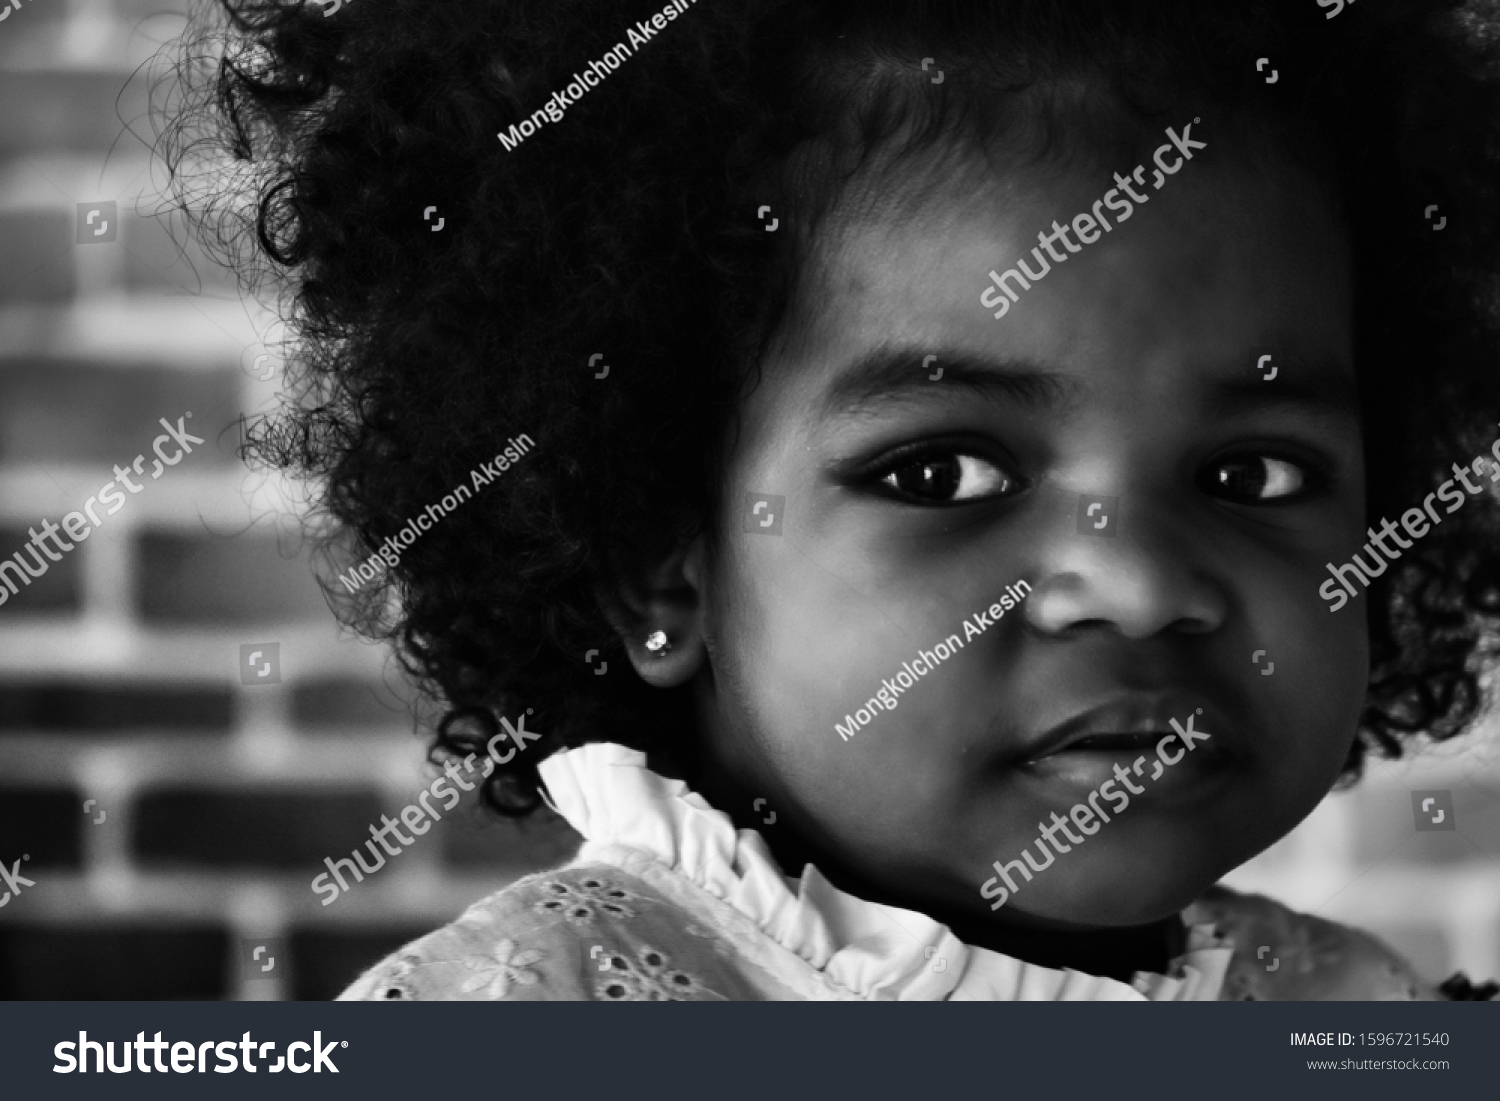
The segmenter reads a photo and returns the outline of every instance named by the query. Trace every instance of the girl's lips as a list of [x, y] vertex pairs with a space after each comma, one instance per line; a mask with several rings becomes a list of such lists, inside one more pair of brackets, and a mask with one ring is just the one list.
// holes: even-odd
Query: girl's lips
[[[1234, 760], [1227, 754], [1205, 742], [1169, 764], [1157, 755], [1154, 743], [1126, 748], [1123, 744], [1117, 749], [1069, 749], [1023, 764], [1019, 770], [1034, 781], [1053, 787], [1059, 784], [1076, 790], [1068, 797], [1076, 801], [1110, 781], [1129, 792], [1132, 800], [1158, 795], [1178, 794], [1223, 776], [1231, 769]], [[1179, 741], [1175, 739], [1165, 747], [1170, 760], [1180, 751]], [[1121, 777], [1122, 773], [1137, 787], [1144, 791], [1132, 791]]]
[[1181, 726], [1195, 725], [1195, 732], [1207, 733], [1212, 740], [1194, 744], [1193, 755], [1212, 747], [1211, 757], [1226, 753], [1233, 738], [1229, 721], [1216, 707], [1181, 693], [1149, 694], [1132, 693], [1083, 710], [1031, 737], [1017, 755], [1017, 763], [1032, 764], [1060, 755], [1073, 756], [1096, 755], [1114, 758], [1144, 754], [1154, 759], [1162, 739], [1173, 739], [1163, 748], [1170, 756], [1185, 749], [1172, 724], [1174, 718]]
[[1078, 740], [1067, 743], [1049, 754], [1099, 752], [1115, 754], [1132, 750], [1140, 751], [1154, 748], [1162, 738], [1171, 735], [1172, 731], [1151, 730], [1138, 732], [1103, 732], [1088, 735]]
[[[1129, 792], [1130, 798], [1197, 797], [1232, 770], [1234, 732], [1227, 719], [1216, 709], [1179, 694], [1168, 696], [1136, 696], [1119, 698], [1081, 712], [1047, 729], [1024, 749], [1014, 766], [1033, 782], [1069, 789], [1067, 798], [1078, 801], [1110, 781]], [[1192, 738], [1189, 748], [1170, 723], [1173, 718]]]

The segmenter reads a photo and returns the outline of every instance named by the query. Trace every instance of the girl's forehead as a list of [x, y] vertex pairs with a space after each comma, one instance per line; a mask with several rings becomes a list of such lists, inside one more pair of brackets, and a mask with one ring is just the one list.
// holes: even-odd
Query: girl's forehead
[[[1352, 286], [1349, 243], [1341, 221], [1314, 181], [1198, 159], [1185, 165], [1159, 189], [1110, 171], [1013, 173], [985, 188], [941, 192], [899, 218], [874, 215], [843, 221], [820, 242], [793, 316], [796, 331], [773, 359], [800, 404], [831, 383], [833, 368], [875, 348], [960, 349], [997, 360], [1021, 360], [1088, 374], [1092, 368], [1152, 374], [1244, 360], [1253, 364], [1263, 348], [1352, 368]], [[994, 318], [999, 279], [1012, 300], [1000, 319]], [[1130, 192], [1142, 198], [1121, 219]]]

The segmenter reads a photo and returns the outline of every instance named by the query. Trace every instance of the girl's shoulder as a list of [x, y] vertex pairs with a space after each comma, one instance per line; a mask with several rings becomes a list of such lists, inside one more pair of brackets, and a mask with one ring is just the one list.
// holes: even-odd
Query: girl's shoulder
[[1242, 894], [1217, 886], [1200, 898], [1184, 916], [1191, 923], [1213, 923], [1219, 934], [1233, 943], [1235, 950], [1220, 997], [1224, 1000], [1480, 1000], [1496, 997], [1494, 983], [1474, 987], [1460, 973], [1437, 987], [1419, 975], [1408, 961], [1375, 936], [1356, 928], [1298, 912], [1264, 896]]
[[474, 904], [455, 921], [408, 944], [370, 969], [339, 996], [339, 1000], [737, 1000], [753, 996], [729, 952], [712, 931], [695, 926], [690, 916], [644, 881], [609, 865], [575, 864], [522, 879]]
[[[339, 1000], [751, 1000], [799, 995], [770, 981], [743, 954], [743, 945], [643, 878], [609, 864], [577, 863], [520, 880], [476, 903], [455, 921], [405, 946], [370, 969], [341, 995]], [[1292, 910], [1268, 898], [1214, 887], [1183, 914], [1190, 925], [1210, 924], [1234, 949], [1219, 998], [1226, 1000], [1482, 1000], [1496, 997], [1496, 984], [1472, 985], [1460, 975], [1435, 988], [1392, 948], [1364, 931]]]

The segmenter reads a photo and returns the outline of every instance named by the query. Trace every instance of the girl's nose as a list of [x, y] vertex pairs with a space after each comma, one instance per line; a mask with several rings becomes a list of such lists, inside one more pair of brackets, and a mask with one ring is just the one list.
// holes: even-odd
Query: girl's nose
[[1146, 516], [1137, 514], [1137, 523], [1123, 525], [1114, 538], [1067, 533], [1045, 548], [1033, 590], [1024, 603], [1027, 620], [1037, 630], [1050, 634], [1063, 634], [1082, 627], [1109, 627], [1131, 639], [1145, 639], [1165, 630], [1202, 635], [1220, 628], [1227, 616], [1230, 598], [1216, 559], [1194, 552], [1175, 525], [1154, 526]]

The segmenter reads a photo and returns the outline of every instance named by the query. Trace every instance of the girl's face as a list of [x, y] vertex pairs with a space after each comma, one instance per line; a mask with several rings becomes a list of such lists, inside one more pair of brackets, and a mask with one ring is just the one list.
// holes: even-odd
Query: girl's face
[[[1012, 895], [995, 921], [1046, 926], [1137, 924], [1165, 917], [1293, 828], [1325, 795], [1344, 761], [1365, 692], [1368, 656], [1363, 600], [1332, 614], [1317, 589], [1363, 540], [1363, 475], [1352, 349], [1350, 260], [1340, 227], [1307, 184], [1277, 183], [1197, 157], [1157, 192], [1093, 244], [1051, 234], [1114, 187], [1108, 171], [1012, 179], [996, 190], [933, 202], [912, 215], [847, 224], [823, 245], [795, 338], [768, 362], [732, 456], [718, 555], [695, 568], [701, 630], [713, 673], [700, 679], [712, 754], [737, 780], [841, 866], [910, 905], [990, 915], [980, 886], [1036, 842], [1043, 825], [1068, 849]], [[980, 301], [990, 272], [1028, 262], [1043, 230], [1061, 255], [998, 321]], [[846, 741], [836, 729], [924, 652], [956, 634], [962, 644]], [[1054, 826], [1102, 786], [1145, 756], [1126, 807], [1096, 795], [1092, 834]], [[1157, 742], [1190, 719], [1208, 739], [1152, 780]], [[976, 637], [977, 618], [1024, 579], [1030, 594]], [[752, 501], [784, 496], [769, 535]]]

